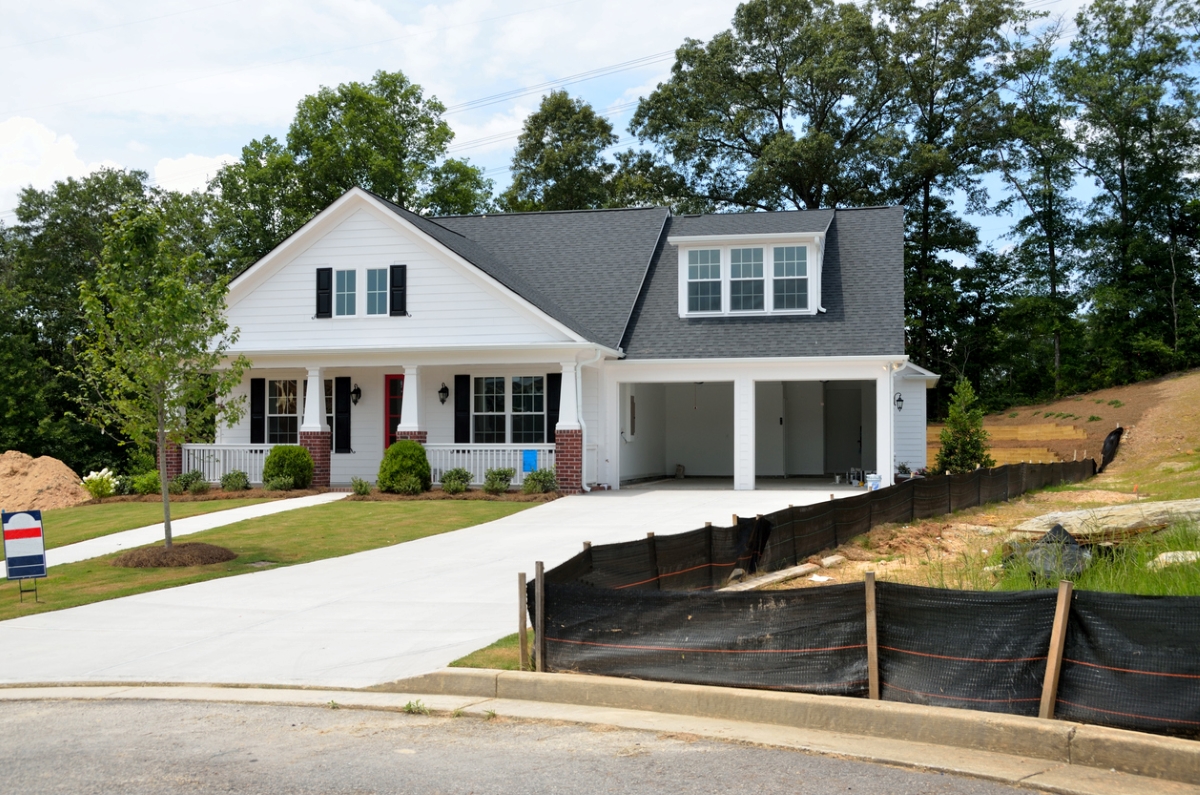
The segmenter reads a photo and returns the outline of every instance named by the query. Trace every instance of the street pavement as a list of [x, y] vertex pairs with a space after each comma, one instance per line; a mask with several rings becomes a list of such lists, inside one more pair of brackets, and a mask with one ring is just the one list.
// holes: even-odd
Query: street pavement
[[[389, 547], [317, 562], [221, 579], [0, 622], [0, 682], [184, 682], [277, 684], [362, 687], [428, 672], [516, 631], [518, 604], [516, 577], [520, 570], [532, 575], [536, 559], [551, 567], [579, 552], [583, 540], [598, 544], [690, 530], [708, 521], [725, 525], [731, 514], [750, 515], [829, 499], [831, 490], [777, 488], [754, 491], [664, 489], [642, 488], [567, 497], [485, 524]], [[42, 588], [54, 588], [52, 571]], [[838, 497], [860, 492], [840, 489]]]

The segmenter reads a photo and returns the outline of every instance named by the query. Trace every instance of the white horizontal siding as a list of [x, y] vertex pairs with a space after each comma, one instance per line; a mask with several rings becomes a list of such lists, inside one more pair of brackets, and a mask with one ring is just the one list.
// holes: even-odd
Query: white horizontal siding
[[[429, 347], [439, 345], [526, 343], [565, 341], [565, 336], [501, 294], [500, 289], [479, 283], [446, 258], [436, 254], [424, 243], [365, 210], [359, 209], [228, 308], [229, 322], [240, 329], [239, 350], [280, 352], [326, 348]], [[367, 268], [386, 268], [393, 264], [407, 264], [407, 307], [410, 317], [370, 316], [366, 315]], [[319, 267], [356, 271], [357, 315], [315, 320], [315, 271]]]
[[926, 437], [926, 382], [922, 379], [896, 378], [894, 390], [900, 392], [904, 400], [903, 409], [894, 414], [895, 464], [906, 463], [913, 471], [927, 466]]

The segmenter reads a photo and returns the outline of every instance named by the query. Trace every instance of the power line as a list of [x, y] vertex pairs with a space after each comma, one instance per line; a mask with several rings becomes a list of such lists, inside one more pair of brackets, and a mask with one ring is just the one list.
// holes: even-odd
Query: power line
[[[476, 139], [472, 139], [459, 143], [453, 144], [447, 148], [447, 152], [455, 152], [499, 142], [516, 137], [522, 133], [522, 129], [516, 129]], [[613, 106], [605, 113], [597, 115], [603, 118], [609, 118], [638, 105], [640, 101], [636, 100]]]
[[241, 2], [241, 0], [227, 0], [224, 2], [182, 10], [170, 13], [125, 22], [105, 27], [70, 33], [24, 42], [20, 42], [0, 47], [0, 51], [30, 46], [75, 37], [93, 34], [149, 22], [230, 5]]

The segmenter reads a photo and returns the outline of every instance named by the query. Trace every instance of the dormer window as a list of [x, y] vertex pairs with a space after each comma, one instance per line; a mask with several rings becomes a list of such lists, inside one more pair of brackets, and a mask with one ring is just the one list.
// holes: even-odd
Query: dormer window
[[669, 237], [668, 242], [679, 249], [679, 317], [710, 316], [798, 315], [813, 314], [819, 312], [821, 289], [821, 261], [824, 243], [824, 233], [775, 233], [753, 235], [689, 236]]
[[774, 247], [773, 306], [776, 310], [808, 310], [808, 288], [807, 247], [802, 246]]
[[721, 268], [721, 249], [712, 250], [693, 250], [688, 252], [687, 294], [688, 312], [722, 312]]
[[730, 269], [730, 284], [731, 312], [764, 310], [763, 248], [735, 248], [730, 251], [731, 258]]

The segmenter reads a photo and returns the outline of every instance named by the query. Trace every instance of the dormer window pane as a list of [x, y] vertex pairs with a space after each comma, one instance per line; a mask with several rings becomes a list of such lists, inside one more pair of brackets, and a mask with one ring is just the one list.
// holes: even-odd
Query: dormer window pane
[[730, 283], [731, 289], [731, 311], [762, 311], [764, 307], [763, 249], [759, 248], [731, 249]]
[[352, 270], [338, 270], [336, 274], [336, 282], [335, 301], [336, 309], [335, 314], [339, 316], [351, 316], [356, 314], [356, 272]]
[[774, 310], [807, 310], [808, 303], [807, 246], [797, 246], [795, 247], [775, 247], [774, 252], [773, 306]]
[[713, 250], [693, 250], [688, 252], [688, 312], [721, 312], [721, 294], [720, 249]]

